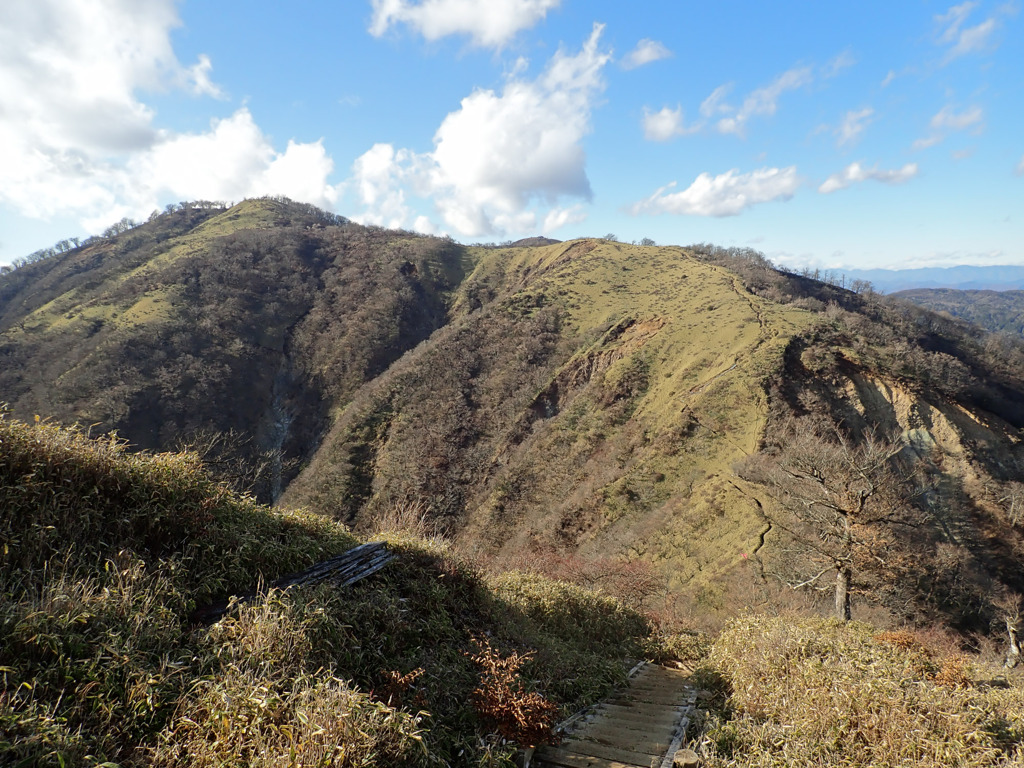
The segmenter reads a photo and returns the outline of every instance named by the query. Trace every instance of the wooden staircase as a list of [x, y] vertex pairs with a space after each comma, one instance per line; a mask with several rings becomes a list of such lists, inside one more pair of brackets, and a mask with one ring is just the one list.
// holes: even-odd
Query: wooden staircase
[[646, 663], [635, 668], [627, 688], [568, 721], [561, 727], [566, 737], [560, 745], [538, 749], [526, 763], [532, 768], [668, 768], [674, 765], [696, 765], [687, 754], [679, 753], [696, 704], [696, 691], [690, 684], [687, 671]]

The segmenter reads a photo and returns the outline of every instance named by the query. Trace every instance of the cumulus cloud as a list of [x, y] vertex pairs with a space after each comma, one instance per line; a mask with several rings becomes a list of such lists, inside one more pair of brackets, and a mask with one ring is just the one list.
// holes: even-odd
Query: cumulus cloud
[[622, 67], [627, 70], [636, 68], [652, 62], [671, 57], [672, 53], [667, 47], [660, 42], [645, 38], [639, 41], [637, 45], [622, 61]]
[[[746, 123], [754, 116], [773, 115], [777, 110], [778, 101], [783, 93], [808, 85], [813, 81], [812, 71], [810, 67], [792, 68], [780, 75], [768, 85], [754, 90], [745, 97], [741, 105], [735, 113], [720, 119], [715, 127], [721, 132], [744, 136]], [[705, 103], [705, 104], [722, 89], [718, 88]], [[713, 107], [722, 108], [721, 102], [714, 102]]]
[[542, 234], [547, 234], [555, 231], [564, 226], [583, 222], [588, 217], [581, 204], [568, 207], [557, 207], [550, 210], [546, 215], [541, 228]]
[[531, 27], [543, 20], [548, 12], [558, 6], [562, 0], [490, 0], [483, 2], [470, 0], [373, 0], [373, 13], [369, 29], [373, 36], [382, 36], [394, 25], [405, 24], [430, 41], [451, 35], [468, 35], [475, 45], [483, 47], [500, 47], [506, 44], [520, 31]]
[[887, 184], [898, 184], [903, 183], [917, 176], [919, 171], [917, 164], [913, 163], [907, 164], [900, 169], [888, 170], [879, 169], [877, 165], [871, 168], [867, 168], [855, 161], [839, 172], [830, 176], [817, 190], [821, 193], [826, 194], [844, 189], [854, 184], [869, 180], [872, 180]]
[[367, 210], [357, 219], [362, 223], [398, 228], [404, 226], [411, 212], [406, 203], [404, 188], [408, 175], [407, 168], [412, 154], [405, 150], [397, 152], [391, 144], [377, 143], [353, 163], [352, 175], [356, 185], [358, 197]]
[[632, 215], [666, 213], [688, 215], [722, 217], [738, 215], [753, 205], [779, 200], [787, 200], [793, 197], [801, 183], [794, 165], [786, 168], [767, 168], [743, 174], [734, 169], [717, 176], [712, 176], [708, 173], [701, 173], [687, 189], [676, 192], [668, 192], [677, 186], [675, 182], [656, 190], [651, 196], [634, 204], [629, 210]]
[[657, 112], [652, 112], [645, 107], [643, 122], [644, 134], [646, 139], [654, 141], [667, 141], [675, 137], [692, 133], [699, 129], [700, 125], [688, 127], [685, 123], [682, 108], [678, 106], [674, 110], [668, 107], [663, 108]]
[[975, 105], [958, 112], [952, 105], [946, 105], [930, 119], [930, 135], [917, 140], [913, 144], [913, 149], [919, 150], [939, 144], [949, 133], [966, 130], [970, 128], [981, 129], [984, 117], [982, 108]]
[[967, 25], [968, 17], [979, 4], [978, 0], [969, 0], [951, 7], [946, 13], [934, 17], [938, 30], [938, 44], [947, 46], [946, 61], [968, 54], [994, 49], [995, 45], [992, 38], [999, 26], [998, 15], [1012, 11], [1010, 5], [1001, 6], [996, 14], [971, 27]]
[[[386, 175], [392, 190], [402, 189], [432, 199], [446, 226], [466, 236], [474, 237], [504, 231], [524, 231], [535, 227], [537, 219], [529, 207], [535, 203], [554, 207], [562, 196], [590, 199], [591, 189], [585, 170], [585, 155], [581, 142], [590, 129], [590, 115], [595, 98], [604, 90], [603, 70], [612, 56], [599, 45], [603, 25], [595, 25], [592, 34], [577, 54], [559, 50], [536, 80], [509, 79], [500, 94], [492, 90], [477, 90], [462, 100], [460, 108], [446, 116], [434, 136], [434, 151], [422, 154], [392, 149]], [[363, 155], [353, 168], [353, 182], [362, 190], [364, 182]], [[364, 195], [363, 202], [367, 209], [362, 220], [380, 215], [380, 206]], [[382, 158], [387, 153], [378, 146], [370, 150]], [[378, 178], [385, 172], [381, 167], [374, 166]]]
[[5, 95], [0, 117], [0, 202], [29, 217], [75, 216], [92, 232], [123, 216], [143, 217], [167, 199], [234, 199], [253, 194], [282, 193], [320, 204], [329, 203], [335, 194], [325, 181], [333, 165], [320, 143], [290, 144], [283, 153], [277, 153], [244, 108], [226, 119], [213, 121], [207, 134], [179, 134], [158, 129], [153, 111], [135, 95], [143, 89], [177, 87], [203, 96], [223, 95], [211, 78], [212, 62], [203, 54], [193, 66], [184, 66], [174, 54], [169, 33], [179, 24], [174, 0], [155, 0], [145, 3], [116, 0], [70, 3], [59, 0], [14, 0], [5, 7], [5, 21], [0, 27], [0, 91]]

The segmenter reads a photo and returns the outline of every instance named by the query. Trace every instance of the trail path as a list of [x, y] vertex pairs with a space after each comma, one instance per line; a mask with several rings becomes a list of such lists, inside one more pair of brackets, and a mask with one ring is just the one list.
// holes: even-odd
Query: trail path
[[646, 663], [633, 675], [627, 688], [570, 721], [565, 728], [567, 739], [557, 746], [539, 748], [530, 763], [531, 768], [664, 768], [673, 766], [676, 754], [686, 737], [686, 731], [695, 708], [696, 692], [686, 671]]

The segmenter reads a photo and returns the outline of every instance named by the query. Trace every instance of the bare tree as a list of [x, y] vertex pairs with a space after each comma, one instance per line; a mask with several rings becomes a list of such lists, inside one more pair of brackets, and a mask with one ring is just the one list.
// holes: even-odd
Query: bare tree
[[1024, 516], [1024, 483], [1017, 481], [1009, 481], [999, 489], [998, 501], [1002, 506], [1011, 525], [1015, 526], [1019, 524]]
[[1024, 619], [1024, 601], [1019, 593], [1003, 586], [999, 591], [992, 603], [997, 612], [997, 617], [994, 622], [1002, 622], [1008, 637], [1007, 655], [1004, 664], [1005, 668], [1014, 668], [1020, 663], [1021, 650], [1019, 635], [1022, 619]]
[[809, 417], [793, 420], [777, 433], [773, 444], [740, 465], [740, 476], [768, 488], [775, 502], [764, 507], [773, 525], [786, 533], [805, 567], [797, 569], [798, 578], [785, 580], [793, 588], [829, 589], [824, 579], [834, 572], [835, 616], [842, 621], [851, 619], [851, 591], [868, 577], [894, 572], [903, 566], [907, 553], [899, 544], [899, 529], [921, 525], [919, 512], [913, 505], [914, 479], [899, 457], [905, 444], [897, 437], [885, 437], [870, 433], [858, 441], [833, 424]]

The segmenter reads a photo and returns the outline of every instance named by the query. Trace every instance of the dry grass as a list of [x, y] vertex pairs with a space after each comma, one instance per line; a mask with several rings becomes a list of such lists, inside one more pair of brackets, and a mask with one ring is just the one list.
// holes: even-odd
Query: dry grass
[[209, 654], [220, 662], [216, 674], [201, 680], [181, 702], [170, 724], [162, 732], [151, 759], [156, 766], [216, 766], [229, 765], [306, 767], [417, 764], [426, 757], [418, 716], [394, 709], [322, 668], [309, 672], [316, 657], [312, 630], [317, 622], [328, 620], [321, 608], [305, 614], [284, 595], [275, 591], [260, 605], [242, 607], [236, 616], [217, 624], [204, 640]]
[[709, 766], [990, 766], [1019, 763], [1024, 732], [1024, 691], [1017, 685], [1006, 689], [975, 681], [976, 675], [964, 656], [942, 656], [909, 632], [877, 634], [866, 624], [746, 617], [733, 622], [716, 641], [705, 675], [717, 676], [718, 689], [729, 694], [726, 705], [709, 719], [702, 744]]
[[373, 578], [344, 590], [326, 586], [269, 593], [263, 602], [246, 603], [210, 629], [193, 627], [188, 616], [199, 603], [248, 588], [342, 551], [358, 541], [338, 523], [308, 513], [272, 511], [211, 481], [195, 456], [130, 454], [117, 440], [91, 441], [77, 431], [0, 419], [0, 663], [0, 765], [53, 766], [188, 766], [511, 765], [512, 737], [536, 739], [534, 731], [501, 731], [500, 723], [473, 706], [474, 690], [490, 701], [501, 700], [498, 680], [471, 657], [481, 654], [472, 639], [487, 636], [496, 661], [516, 661], [510, 706], [527, 705], [524, 723], [540, 727], [537, 713], [567, 713], [606, 694], [625, 677], [624, 657], [663, 653], [647, 619], [609, 597], [533, 575], [483, 576], [456, 556], [443, 540], [426, 541], [415, 508], [394, 516], [387, 539], [400, 557]]

